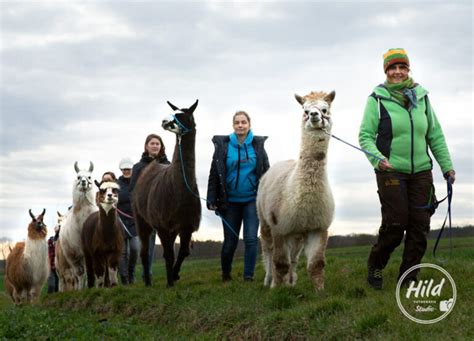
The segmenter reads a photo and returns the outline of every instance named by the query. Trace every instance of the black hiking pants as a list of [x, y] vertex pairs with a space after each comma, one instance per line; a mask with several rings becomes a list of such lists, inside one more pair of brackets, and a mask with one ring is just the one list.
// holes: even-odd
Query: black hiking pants
[[[430, 219], [435, 210], [431, 207], [425, 207], [435, 201], [432, 172], [430, 170], [413, 174], [395, 173], [376, 171], [376, 175], [379, 197], [381, 205], [382, 222], [379, 231], [377, 242], [372, 248], [368, 260], [368, 266], [382, 270], [386, 265], [392, 252], [399, 245], [405, 234], [405, 242], [402, 260], [399, 271], [399, 278], [411, 267], [420, 263], [427, 246], [427, 237], [430, 227]], [[406, 279], [416, 277], [417, 271], [413, 271]]]

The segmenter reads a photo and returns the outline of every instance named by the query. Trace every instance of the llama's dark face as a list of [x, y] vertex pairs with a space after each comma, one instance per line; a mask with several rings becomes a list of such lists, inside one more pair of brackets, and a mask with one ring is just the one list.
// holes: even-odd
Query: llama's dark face
[[98, 195], [99, 203], [104, 210], [108, 213], [112, 208], [116, 208], [118, 202], [119, 186], [116, 182], [103, 182], [100, 186]]
[[312, 93], [306, 96], [302, 97], [296, 94], [295, 97], [300, 104], [301, 104], [304, 111], [302, 119], [303, 119], [304, 130], [324, 130], [329, 131], [332, 126], [332, 122], [330, 110], [330, 106], [335, 95], [335, 92], [331, 92], [330, 94], [318, 93]]
[[77, 189], [82, 192], [86, 192], [92, 189], [93, 185], [92, 184], [92, 177], [91, 175], [94, 167], [92, 162], [90, 162], [90, 165], [88, 170], [82, 170], [78, 168], [78, 164], [76, 160], [74, 167], [77, 174], [75, 185], [76, 189]]
[[47, 233], [47, 228], [43, 221], [43, 220], [45, 213], [45, 209], [43, 209], [43, 211], [39, 216], [35, 217], [30, 208], [29, 213], [32, 220], [29, 225], [28, 230], [28, 234], [30, 239], [42, 239], [46, 237]]
[[163, 119], [162, 124], [163, 129], [170, 131], [180, 136], [184, 135], [195, 130], [196, 125], [194, 119], [194, 115], [193, 115], [198, 103], [198, 99], [190, 108], [186, 108], [180, 109], [169, 102], [168, 103], [175, 112], [167, 118]]

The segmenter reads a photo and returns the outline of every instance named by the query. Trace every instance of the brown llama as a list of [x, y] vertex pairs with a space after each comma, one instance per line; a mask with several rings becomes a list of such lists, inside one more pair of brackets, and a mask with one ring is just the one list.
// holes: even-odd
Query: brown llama
[[[163, 120], [162, 124], [163, 128], [176, 134], [176, 144], [171, 165], [165, 165], [153, 161], [144, 169], [135, 186], [132, 196], [132, 204], [141, 245], [141, 257], [144, 268], [148, 267], [148, 256], [149, 236], [154, 228], [157, 232], [163, 248], [163, 255], [165, 259], [167, 275], [167, 287], [173, 286], [175, 281], [179, 279], [179, 273], [183, 260], [189, 255], [189, 251], [192, 233], [198, 230], [201, 217], [201, 206], [195, 172], [195, 150], [196, 126], [193, 114], [198, 104], [198, 100], [189, 108], [179, 109], [168, 101], [168, 103], [175, 112], [172, 119]], [[175, 263], [174, 244], [178, 234], [180, 238], [180, 247], [178, 255]], [[145, 272], [144, 281], [147, 286], [151, 285], [151, 276]]]
[[117, 217], [117, 208], [119, 185], [114, 182], [105, 182], [101, 183], [94, 181], [99, 188], [98, 197], [99, 211], [93, 213], [88, 217], [84, 223], [81, 237], [82, 243], [82, 247], [85, 259], [87, 275], [87, 284], [90, 289], [95, 286], [95, 277], [97, 277], [97, 287], [109, 287], [117, 285], [117, 271], [120, 258], [124, 246], [122, 225]]
[[28, 227], [28, 235], [26, 241], [17, 243], [7, 258], [6, 263], [4, 283], [5, 288], [15, 304], [35, 301], [38, 299], [42, 286], [46, 281], [49, 273], [48, 252], [48, 248], [46, 239], [47, 233], [47, 228], [43, 221], [45, 210], [36, 218], [29, 209], [29, 213], [32, 219]]

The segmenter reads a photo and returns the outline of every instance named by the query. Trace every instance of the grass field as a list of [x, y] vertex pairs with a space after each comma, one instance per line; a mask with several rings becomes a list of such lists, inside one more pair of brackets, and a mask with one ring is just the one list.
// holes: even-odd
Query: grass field
[[[432, 340], [452, 339], [459, 340], [474, 340], [474, 303], [474, 238], [454, 238], [453, 256], [445, 264], [439, 264], [449, 272], [456, 282], [458, 297], [453, 311], [442, 321], [429, 325], [421, 325], [406, 319], [399, 310], [395, 298], [396, 278], [401, 255], [400, 250], [396, 251], [384, 273], [385, 285], [383, 291], [374, 291], [365, 284], [366, 260], [370, 246], [329, 249], [327, 253], [326, 290], [316, 294], [310, 282], [301, 259], [298, 270], [299, 279], [295, 287], [270, 290], [263, 287], [263, 270], [260, 262], [257, 267], [255, 283], [242, 281], [243, 262], [239, 258], [234, 265], [234, 281], [227, 283], [221, 283], [219, 259], [189, 261], [184, 263], [180, 280], [173, 289], [165, 289], [164, 261], [159, 261], [154, 268], [154, 287], [146, 288], [140, 283], [127, 287], [120, 286], [112, 289], [95, 289], [78, 292], [48, 295], [43, 293], [40, 303], [30, 306], [14, 307], [4, 291], [2, 278], [0, 297], [0, 338], [43, 339], [53, 338], [102, 339], [220, 339], [224, 338], [247, 339], [320, 339], [423, 340], [428, 338]], [[422, 262], [436, 264], [431, 255], [427, 255]], [[441, 252], [446, 253], [447, 241], [443, 241]], [[429, 247], [429, 253], [432, 249], [432, 242]]]

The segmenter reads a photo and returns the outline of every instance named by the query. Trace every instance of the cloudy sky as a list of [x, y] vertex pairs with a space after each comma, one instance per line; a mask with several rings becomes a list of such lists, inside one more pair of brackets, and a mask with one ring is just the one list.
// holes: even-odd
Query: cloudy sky
[[[293, 93], [304, 95], [312, 90], [337, 91], [332, 110], [334, 134], [355, 144], [366, 99], [375, 85], [383, 82], [382, 55], [389, 47], [404, 47], [410, 56], [413, 78], [430, 91], [430, 100], [443, 127], [457, 172], [453, 208], [453, 222], [457, 225], [473, 223], [473, 31], [473, 1], [451, 1], [289, 2], [224, 2], [220, 1], [158, 2], [1, 2], [0, 91], [1, 107], [0, 136], [0, 236], [18, 240], [25, 238], [29, 207], [36, 213], [46, 207], [46, 222], [52, 229], [57, 211], [64, 212], [71, 203], [75, 160], [86, 166], [91, 159], [95, 165], [95, 178], [109, 169], [119, 174], [118, 161], [128, 155], [138, 162], [146, 135], [153, 132], [162, 135], [170, 157], [175, 144], [174, 135], [161, 129], [160, 122], [170, 112], [166, 99], [183, 108], [200, 99], [195, 115], [197, 123], [197, 176], [201, 195], [205, 196], [213, 147], [210, 140], [213, 135], [231, 133], [231, 117], [236, 110], [245, 110], [251, 115], [254, 133], [269, 136], [266, 146], [271, 163], [298, 157], [301, 111]], [[331, 234], [376, 233], [379, 223], [379, 206], [373, 171], [363, 154], [334, 140], [330, 143], [328, 171], [336, 202], [336, 217], [331, 228]], [[222, 228], [216, 216], [205, 209], [197, 239], [222, 239]], [[438, 198], [445, 195], [445, 186], [438, 166], [434, 170]], [[444, 204], [433, 218], [432, 228], [440, 228], [446, 209]]]

